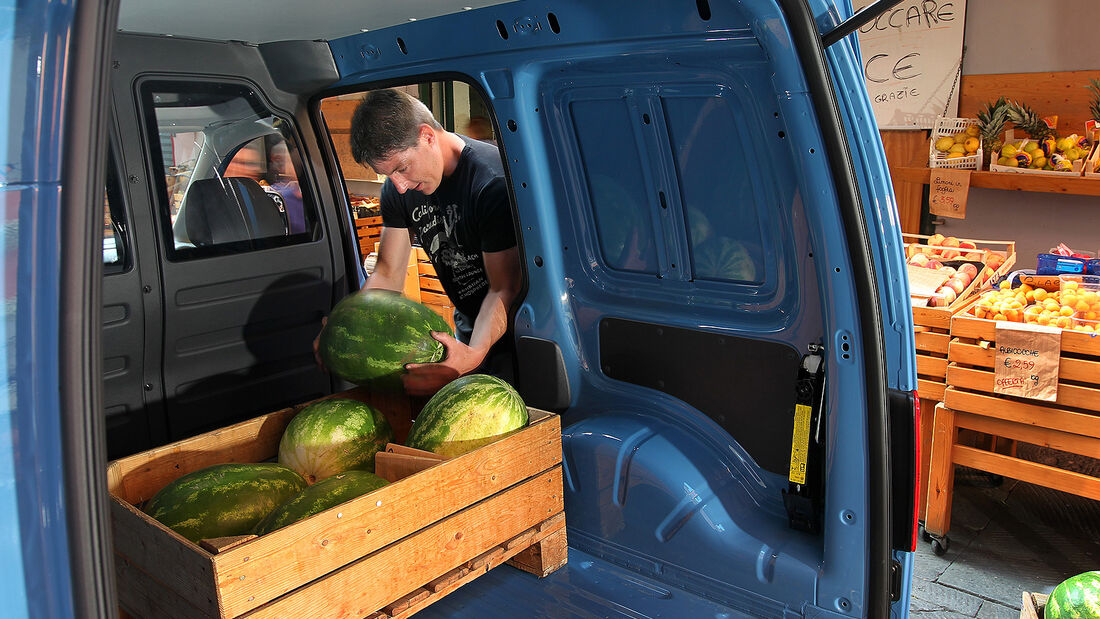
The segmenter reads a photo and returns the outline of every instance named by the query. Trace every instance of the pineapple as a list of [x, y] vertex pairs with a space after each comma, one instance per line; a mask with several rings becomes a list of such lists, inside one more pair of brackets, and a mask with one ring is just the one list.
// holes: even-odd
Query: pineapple
[[1015, 127], [1027, 133], [1030, 138], [1040, 142], [1046, 138], [1053, 137], [1054, 132], [1038, 114], [1027, 105], [1013, 101], [1006, 104], [1007, 114], [1007, 119], [1015, 125]]
[[1007, 119], [1007, 105], [1005, 99], [1002, 95], [996, 102], [991, 104], [987, 103], [985, 107], [977, 112], [977, 116], [983, 152], [987, 156], [995, 151], [1000, 151], [1002, 144], [1000, 137]]
[[1090, 78], [1090, 85], [1086, 86], [1092, 95], [1089, 107], [1089, 111], [1092, 119], [1100, 123], [1100, 81], [1094, 78]]

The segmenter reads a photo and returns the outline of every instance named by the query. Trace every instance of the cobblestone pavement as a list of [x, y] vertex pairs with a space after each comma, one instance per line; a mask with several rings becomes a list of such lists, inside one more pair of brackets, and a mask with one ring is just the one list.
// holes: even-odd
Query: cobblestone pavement
[[[942, 557], [934, 555], [930, 543], [920, 542], [916, 556], [910, 609], [912, 617], [919, 619], [960, 619], [966, 617], [986, 619], [1019, 619], [1023, 592], [1048, 593], [1065, 578], [1089, 570], [1100, 569], [1100, 502], [1008, 479], [1001, 482], [984, 473], [959, 469], [956, 478], [948, 551]], [[1090, 461], [1085, 468], [1092, 468], [1098, 461]], [[1051, 456], [1039, 454], [1036, 460]]]

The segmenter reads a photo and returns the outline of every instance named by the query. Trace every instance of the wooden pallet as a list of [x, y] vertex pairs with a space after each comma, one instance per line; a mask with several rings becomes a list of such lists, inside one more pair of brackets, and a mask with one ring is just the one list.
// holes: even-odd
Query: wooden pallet
[[1062, 331], [1058, 397], [1053, 403], [1001, 395], [994, 392], [995, 321], [976, 318], [970, 309], [953, 317], [948, 355], [947, 386], [943, 404], [935, 410], [925, 527], [930, 534], [943, 535], [949, 528], [954, 478], [953, 465], [958, 464], [1100, 501], [1100, 478], [1015, 457], [1013, 453], [999, 453], [995, 450], [960, 444], [957, 437], [958, 429], [964, 428], [1008, 439], [1091, 457], [1100, 456], [1100, 337], [1073, 331]]
[[[565, 563], [566, 545], [562, 483], [560, 419], [555, 415], [532, 408], [528, 427], [461, 456], [439, 462], [370, 493], [263, 536], [245, 536], [192, 543], [147, 516], [138, 507], [163, 486], [182, 475], [217, 463], [265, 461], [275, 457], [284, 427], [304, 404], [113, 462], [107, 467], [119, 598], [124, 609], [135, 617], [278, 617], [301, 616], [350, 617], [406, 617], [504, 561], [542, 577]], [[400, 440], [407, 435], [411, 418], [410, 402], [402, 396], [380, 395], [357, 389], [337, 395], [368, 401], [385, 413]]]

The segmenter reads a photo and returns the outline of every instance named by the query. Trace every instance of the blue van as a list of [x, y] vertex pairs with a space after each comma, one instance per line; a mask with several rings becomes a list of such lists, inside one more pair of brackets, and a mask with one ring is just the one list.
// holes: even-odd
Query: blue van
[[[0, 410], [0, 588], [8, 617], [108, 617], [118, 612], [105, 474], [108, 461], [345, 388], [313, 361], [311, 343], [325, 314], [367, 276], [351, 207], [378, 182], [347, 163], [347, 132], [338, 111], [368, 89], [399, 86], [422, 97], [454, 131], [475, 115], [488, 118], [505, 167], [524, 271], [524, 293], [511, 313], [516, 385], [529, 405], [562, 414], [569, 562], [544, 580], [501, 566], [423, 611], [425, 616], [640, 617], [906, 617], [916, 532], [917, 434], [913, 330], [900, 234], [886, 161], [863, 81], [854, 29], [894, 2], [881, 0], [855, 17], [848, 0], [616, 0], [224, 3], [121, 0], [117, 2], [7, 2], [2, 13], [2, 165], [5, 398]], [[298, 185], [299, 214], [226, 231], [193, 195], [238, 163], [281, 176], [236, 191], [287, 206], [271, 194], [289, 174]]]

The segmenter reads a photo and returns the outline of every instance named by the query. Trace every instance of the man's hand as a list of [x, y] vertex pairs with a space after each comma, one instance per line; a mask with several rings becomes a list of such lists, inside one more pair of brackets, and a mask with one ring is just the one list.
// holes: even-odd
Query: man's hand
[[443, 361], [432, 363], [410, 364], [405, 365], [407, 372], [402, 378], [406, 393], [415, 396], [428, 396], [433, 395], [449, 382], [476, 369], [484, 359], [485, 355], [459, 341], [447, 333], [433, 331], [431, 336], [445, 346], [445, 357]]

